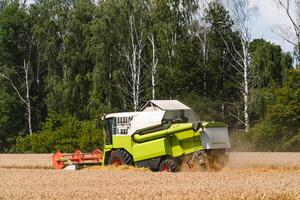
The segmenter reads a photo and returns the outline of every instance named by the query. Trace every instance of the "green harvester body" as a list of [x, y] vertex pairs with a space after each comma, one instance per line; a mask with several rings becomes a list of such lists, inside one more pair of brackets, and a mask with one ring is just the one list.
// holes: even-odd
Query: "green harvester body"
[[[137, 113], [125, 113], [121, 115], [117, 115], [111, 114], [106, 118], [108, 122], [108, 128], [105, 130], [106, 140], [103, 151], [102, 165], [113, 164], [110, 158], [112, 152], [116, 150], [121, 150], [130, 156], [135, 165], [148, 167], [150, 161], [155, 163], [152, 168], [157, 169], [162, 161], [166, 159], [173, 159], [178, 160], [186, 155], [191, 155], [197, 152], [215, 148], [220, 149], [225, 149], [230, 147], [228, 138], [227, 125], [221, 122], [202, 122], [198, 121], [190, 122], [186, 122], [189, 120], [169, 120], [170, 116], [166, 114], [168, 111], [164, 110], [159, 124], [153, 126], [153, 123], [144, 129], [139, 121], [135, 122], [141, 128], [136, 128], [132, 127], [134, 122], [133, 118], [144, 118], [146, 122], [151, 117], [151, 113], [156, 114], [160, 111], [145, 111], [141, 112], [142, 116]], [[181, 113], [184, 119], [181, 109], [169, 111], [173, 117], [174, 113]], [[190, 113], [186, 112], [188, 117]], [[223, 136], [219, 138], [218, 134]]]

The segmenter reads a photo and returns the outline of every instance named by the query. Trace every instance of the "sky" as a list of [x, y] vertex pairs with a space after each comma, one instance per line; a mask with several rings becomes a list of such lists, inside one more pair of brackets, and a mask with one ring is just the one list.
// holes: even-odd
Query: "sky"
[[290, 22], [286, 14], [278, 5], [275, 1], [276, 0], [251, 0], [252, 7], [253, 6], [257, 6], [258, 10], [257, 16], [252, 19], [252, 28], [251, 30], [252, 34], [252, 38], [263, 38], [273, 43], [281, 45], [282, 49], [285, 51], [293, 51], [293, 46], [279, 37], [279, 36], [272, 32], [272, 27], [274, 30], [274, 27], [282, 25], [290, 25]]

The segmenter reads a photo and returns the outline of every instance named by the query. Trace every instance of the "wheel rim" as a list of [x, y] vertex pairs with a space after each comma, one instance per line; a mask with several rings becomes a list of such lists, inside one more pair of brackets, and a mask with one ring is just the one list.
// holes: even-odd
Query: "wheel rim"
[[118, 166], [123, 164], [121, 160], [117, 159], [114, 159], [112, 162], [113, 165]]
[[170, 168], [168, 164], [164, 164], [162, 167], [161, 171], [164, 172], [170, 172]]

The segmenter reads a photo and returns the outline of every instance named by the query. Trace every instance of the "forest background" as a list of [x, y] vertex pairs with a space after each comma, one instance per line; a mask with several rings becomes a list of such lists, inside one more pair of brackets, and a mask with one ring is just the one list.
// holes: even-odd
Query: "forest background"
[[[103, 122], [100, 117], [106, 113], [137, 110], [150, 99], [177, 99], [193, 108], [202, 121], [225, 121], [229, 126], [232, 150], [247, 151], [300, 151], [300, 86], [299, 51], [300, 31], [296, 29], [288, 30], [296, 36], [296, 40], [291, 42], [295, 47], [292, 53], [284, 52], [281, 47], [263, 39], [252, 39], [250, 18], [255, 14], [255, 9], [249, 7], [249, 2], [244, 0], [217, 1], [129, 0], [94, 1], [90, 0], [38, 0], [29, 5], [25, 1], [9, 0], [0, 0], [0, 152], [25, 152], [48, 153], [59, 149], [63, 151], [72, 151], [79, 148], [86, 151], [103, 146]], [[279, 36], [285, 36], [280, 31]]]

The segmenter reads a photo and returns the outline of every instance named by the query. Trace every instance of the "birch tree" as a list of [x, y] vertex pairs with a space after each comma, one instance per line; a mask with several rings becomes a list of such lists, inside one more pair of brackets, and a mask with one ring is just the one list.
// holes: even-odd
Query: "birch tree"
[[193, 17], [194, 17], [194, 26], [195, 30], [194, 36], [195, 36], [199, 39], [201, 48], [200, 51], [200, 56], [202, 57], [203, 67], [204, 65], [203, 76], [203, 95], [207, 97], [207, 79], [208, 51], [209, 46], [208, 43], [208, 25], [206, 21], [205, 19], [204, 21], [205, 13], [206, 8], [207, 10], [208, 5], [208, 1], [206, 0], [200, 0], [198, 3], [198, 7], [197, 11]]
[[30, 136], [32, 133], [32, 111], [31, 104], [30, 89], [30, 85], [29, 81], [30, 81], [29, 73], [29, 69], [30, 63], [28, 62], [24, 59], [24, 63], [22, 67], [22, 68], [24, 72], [25, 91], [25, 95], [22, 94], [20, 87], [18, 87], [11, 77], [5, 73], [4, 72], [0, 72], [0, 76], [8, 81], [13, 88], [21, 102], [25, 105], [27, 113], [26, 116], [27, 117], [28, 129]]
[[129, 27], [130, 47], [132, 48], [125, 48], [125, 56], [127, 61], [129, 65], [129, 77], [124, 73], [124, 77], [126, 80], [131, 90], [127, 90], [125, 86], [121, 87], [122, 90], [128, 95], [132, 98], [133, 105], [134, 111], [137, 111], [139, 108], [141, 100], [141, 93], [143, 92], [142, 79], [141, 81], [142, 75], [142, 69], [144, 65], [142, 57], [142, 53], [144, 49], [145, 45], [144, 34], [143, 30], [139, 30], [137, 29], [135, 17], [131, 14], [130, 13], [129, 20]]
[[296, 68], [299, 68], [300, 54], [300, 45], [299, 47], [300, 41], [300, 1], [298, 0], [275, 0], [279, 6], [283, 9], [287, 16], [289, 20], [291, 25], [285, 25], [279, 26], [273, 29], [273, 32], [292, 45], [293, 45], [294, 49], [295, 60]]
[[151, 44], [152, 50], [152, 55], [151, 72], [151, 79], [152, 95], [152, 99], [155, 100], [156, 94], [156, 84], [157, 80], [156, 79], [157, 73], [157, 69], [158, 59], [156, 55], [156, 49], [154, 35], [152, 32], [149, 37], [148, 37]]
[[240, 51], [232, 41], [226, 41], [222, 36], [222, 38], [226, 45], [230, 54], [234, 61], [230, 64], [238, 71], [242, 77], [240, 84], [242, 97], [243, 101], [243, 114], [244, 116], [242, 120], [239, 116], [237, 116], [230, 114], [238, 120], [243, 124], [245, 128], [245, 132], [249, 131], [250, 124], [249, 113], [249, 99], [250, 91], [252, 87], [251, 77], [250, 62], [251, 62], [250, 57], [250, 53], [249, 48], [250, 50], [251, 34], [251, 27], [250, 23], [251, 17], [255, 13], [257, 8], [249, 6], [249, 0], [233, 0], [228, 2], [228, 6], [231, 12], [234, 23], [235, 28], [238, 33], [238, 38], [241, 44], [242, 50]]

